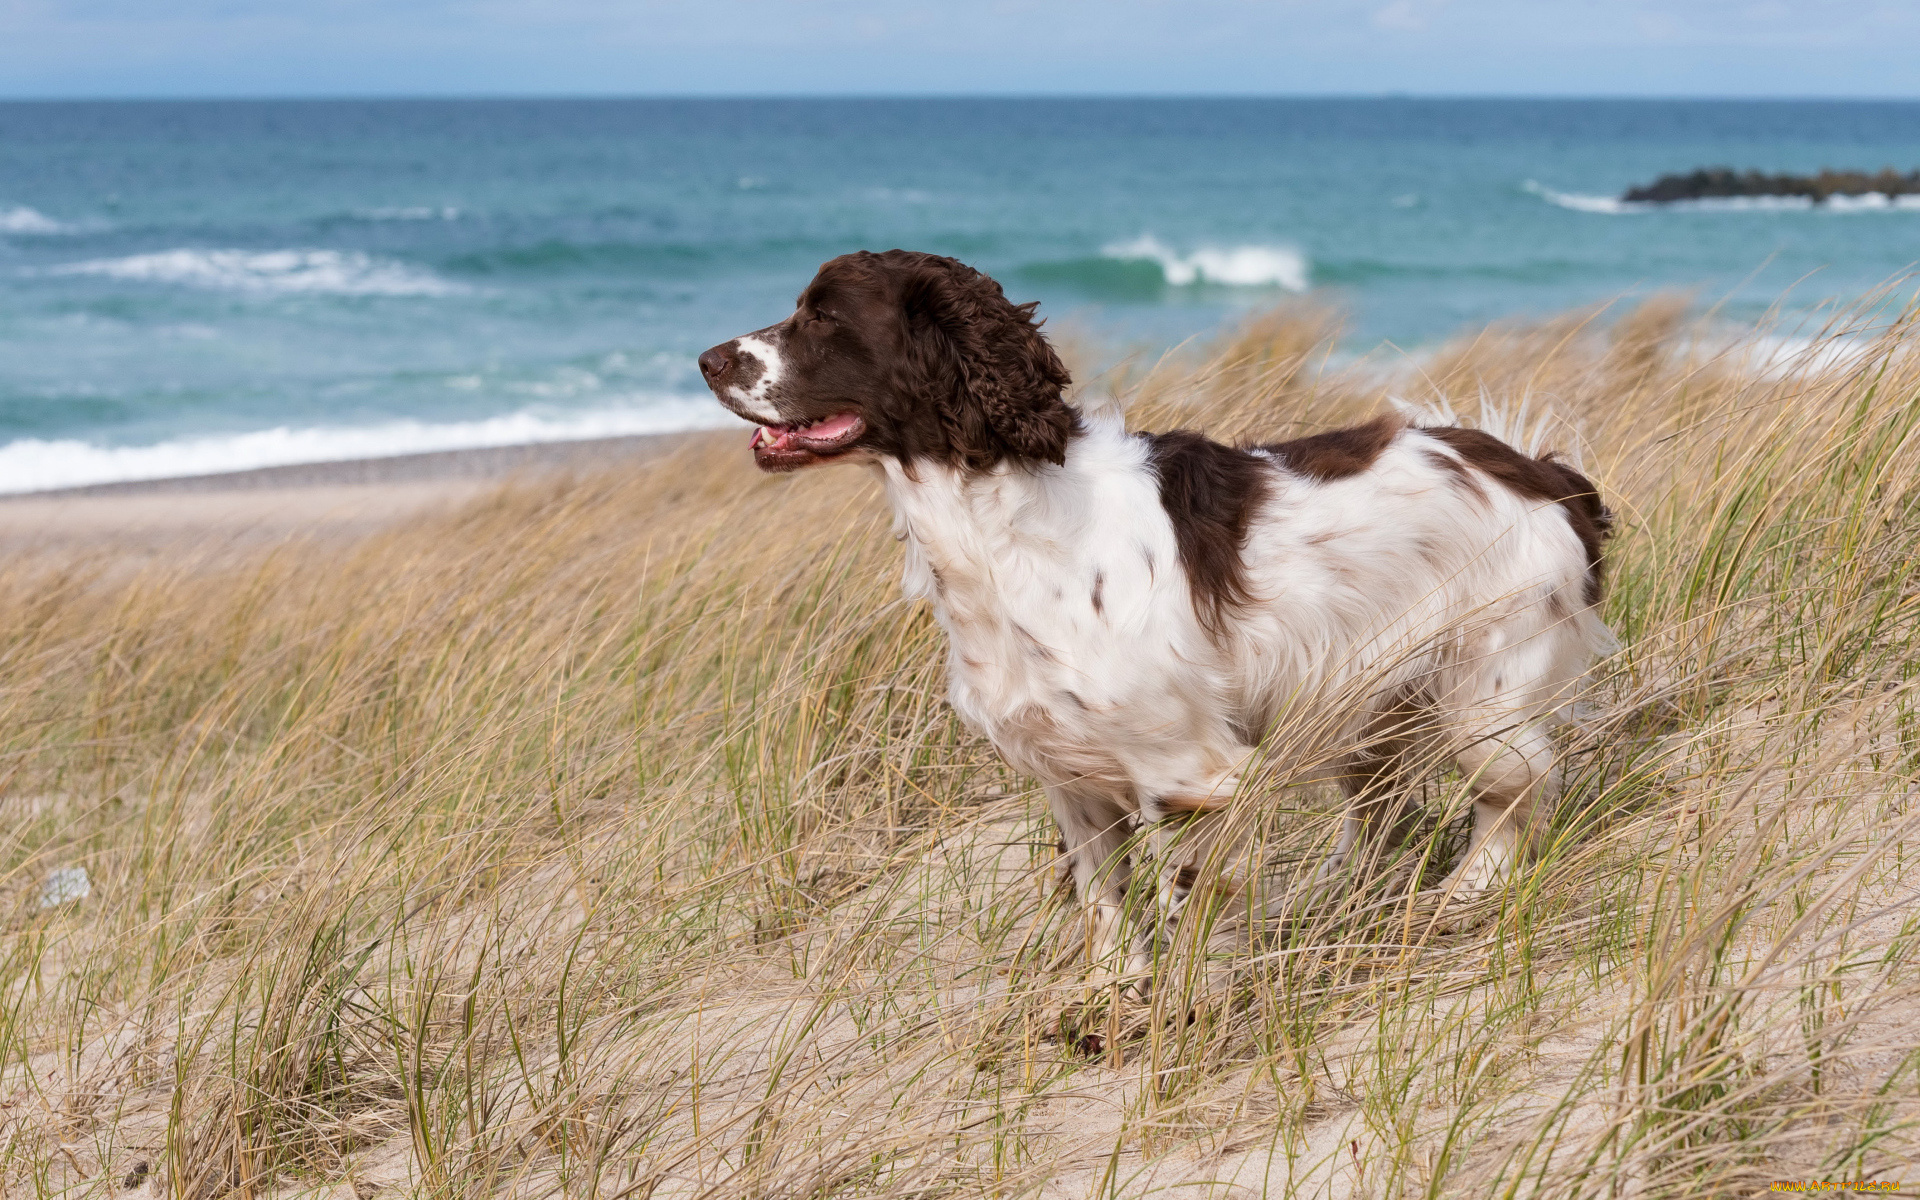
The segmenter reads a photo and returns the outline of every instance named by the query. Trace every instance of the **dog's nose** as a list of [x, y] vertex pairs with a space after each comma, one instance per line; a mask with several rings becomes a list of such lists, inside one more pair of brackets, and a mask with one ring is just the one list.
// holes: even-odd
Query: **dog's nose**
[[717, 383], [732, 365], [732, 359], [724, 346], [716, 346], [702, 353], [697, 360], [703, 375], [710, 384]]

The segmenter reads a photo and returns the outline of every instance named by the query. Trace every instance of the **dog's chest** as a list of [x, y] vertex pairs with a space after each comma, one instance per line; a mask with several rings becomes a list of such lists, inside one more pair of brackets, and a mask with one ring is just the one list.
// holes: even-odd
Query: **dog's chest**
[[1094, 607], [1092, 576], [1054, 579], [1002, 570], [994, 588], [938, 583], [932, 599], [935, 615], [949, 637], [949, 696], [954, 708], [968, 724], [987, 735], [1020, 768], [1040, 775], [1110, 773], [1113, 725], [1124, 723], [1144, 699], [1137, 674], [1122, 671], [1119, 634]]
[[[1122, 748], [1169, 708], [1181, 664], [1172, 627], [1187, 610], [1172, 534], [1158, 518], [1157, 497], [1120, 490], [1099, 510], [1061, 511], [1031, 497], [968, 493], [903, 508], [902, 538], [906, 545], [905, 592], [928, 600], [949, 639], [950, 701], [963, 719], [990, 738], [1015, 767], [1045, 777], [1117, 776]], [[1156, 502], [1151, 514], [1136, 511], [1144, 502]]]

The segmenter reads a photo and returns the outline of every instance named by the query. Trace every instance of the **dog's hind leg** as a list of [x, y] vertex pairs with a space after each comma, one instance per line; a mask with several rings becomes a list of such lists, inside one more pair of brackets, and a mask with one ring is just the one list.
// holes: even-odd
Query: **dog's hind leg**
[[1344, 871], [1370, 876], [1402, 842], [1416, 817], [1414, 792], [1420, 780], [1434, 769], [1430, 712], [1411, 694], [1383, 706], [1366, 723], [1360, 747], [1343, 762], [1338, 780], [1347, 801], [1336, 846], [1312, 877], [1311, 886], [1318, 890]]
[[1473, 795], [1473, 829], [1467, 852], [1441, 888], [1443, 895], [1471, 898], [1503, 882], [1525, 857], [1542, 820], [1559, 790], [1559, 772], [1545, 722], [1534, 718], [1503, 731], [1483, 735], [1457, 754], [1455, 759]]
[[1560, 774], [1550, 733], [1557, 711], [1569, 702], [1585, 661], [1562, 644], [1576, 635], [1571, 628], [1557, 627], [1501, 645], [1495, 636], [1474, 662], [1464, 664], [1456, 692], [1471, 702], [1449, 705], [1448, 722], [1454, 760], [1473, 798], [1473, 829], [1467, 852], [1440, 889], [1443, 896], [1472, 897], [1502, 883], [1523, 860], [1560, 789]]

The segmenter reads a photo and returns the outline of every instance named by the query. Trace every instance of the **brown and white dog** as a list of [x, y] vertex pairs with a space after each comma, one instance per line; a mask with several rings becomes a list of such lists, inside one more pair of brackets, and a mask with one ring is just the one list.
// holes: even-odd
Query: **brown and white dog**
[[[1070, 377], [1032, 319], [1036, 304], [1012, 305], [993, 280], [950, 258], [898, 250], [846, 255], [824, 265], [787, 320], [705, 351], [699, 366], [722, 405], [758, 424], [751, 450], [764, 471], [858, 462], [881, 476], [905, 550], [904, 593], [928, 600], [949, 638], [950, 702], [1017, 768], [1044, 783], [1087, 914], [1097, 964], [1115, 966], [1129, 826], [1223, 807], [1265, 730], [1292, 705], [1346, 696], [1331, 736], [1350, 805], [1325, 877], [1383, 825], [1376, 817], [1402, 763], [1435, 747], [1463, 773], [1474, 796], [1474, 834], [1444, 892], [1468, 896], [1496, 885], [1515, 865], [1559, 782], [1549, 735], [1595, 656], [1613, 644], [1597, 613], [1610, 515], [1585, 477], [1551, 458], [1530, 458], [1481, 430], [1419, 427], [1394, 417], [1283, 443], [1236, 449], [1188, 432], [1128, 434], [1116, 419], [1086, 417], [1062, 398]], [[1176, 916], [1194, 877], [1190, 854], [1159, 863], [1162, 919]], [[1124, 970], [1145, 971], [1144, 946], [1127, 947]]]

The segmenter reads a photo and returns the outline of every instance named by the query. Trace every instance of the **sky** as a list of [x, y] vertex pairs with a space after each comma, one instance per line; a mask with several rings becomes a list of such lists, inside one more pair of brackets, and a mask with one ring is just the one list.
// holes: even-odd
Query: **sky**
[[78, 0], [0, 0], [0, 96], [15, 98], [260, 96], [1060, 94], [1383, 94], [1920, 97], [1920, 0], [1044, 0]]

